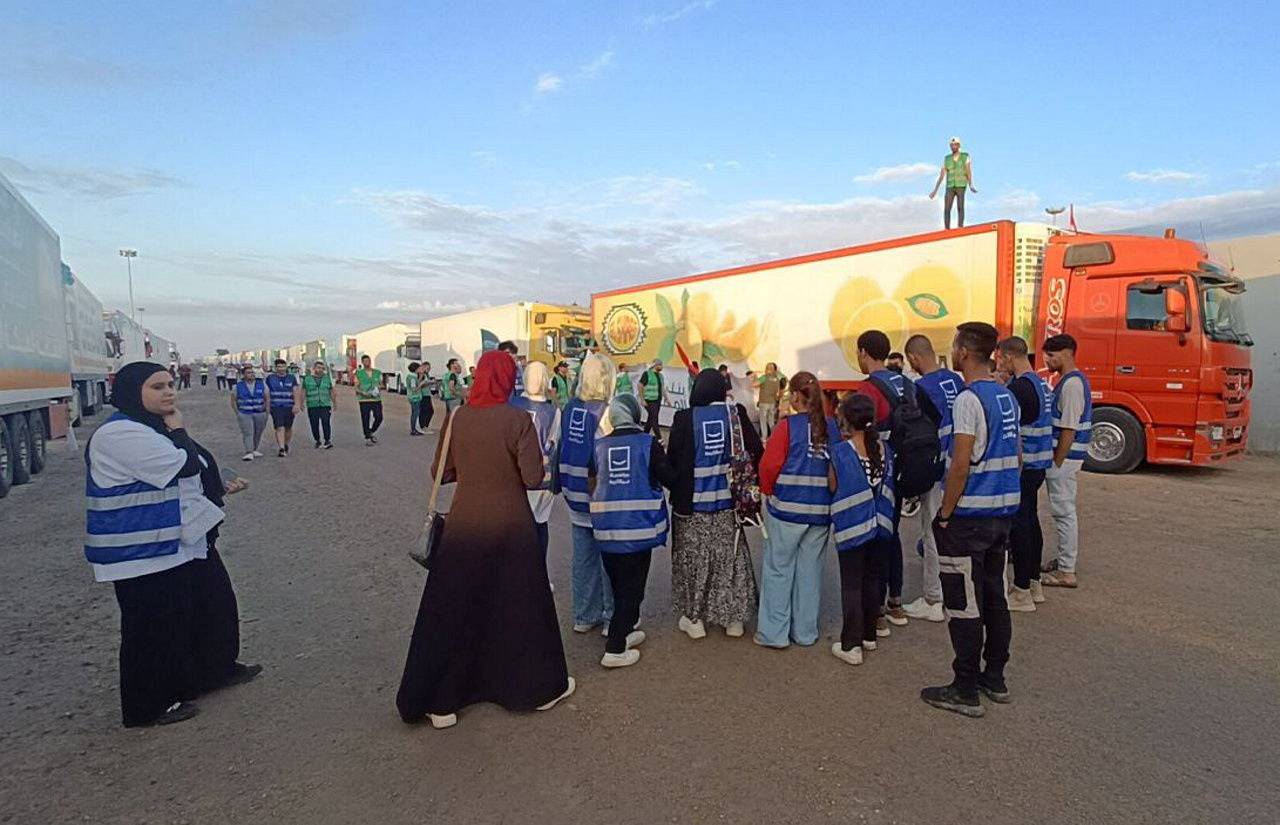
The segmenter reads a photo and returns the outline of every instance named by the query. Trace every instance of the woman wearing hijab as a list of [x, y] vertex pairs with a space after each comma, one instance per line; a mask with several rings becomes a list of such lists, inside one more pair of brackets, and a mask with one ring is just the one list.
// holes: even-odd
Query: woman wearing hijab
[[676, 476], [670, 497], [675, 520], [672, 529], [672, 585], [674, 606], [680, 614], [679, 629], [695, 640], [706, 636], [705, 623], [721, 625], [730, 637], [738, 637], [755, 604], [755, 581], [750, 554], [738, 523], [728, 484], [730, 460], [735, 449], [744, 449], [753, 463], [758, 463], [764, 449], [743, 405], [726, 403], [727, 384], [717, 370], [704, 370], [697, 375], [690, 393], [690, 408], [675, 412], [669, 440], [669, 458]]
[[117, 410], [91, 437], [86, 447], [86, 555], [97, 581], [113, 583], [121, 613], [120, 688], [123, 723], [128, 727], [175, 723], [194, 717], [199, 711], [191, 701], [204, 687], [198, 667], [195, 626], [199, 620], [193, 595], [196, 574], [192, 561], [208, 556], [207, 534], [223, 519], [223, 512], [202, 493], [200, 450], [184, 429], [171, 373], [152, 362], [133, 362], [116, 373], [111, 401]]
[[527, 492], [529, 507], [533, 514], [542, 556], [545, 562], [548, 548], [549, 536], [548, 522], [554, 502], [554, 494], [551, 490], [551, 463], [560, 429], [560, 412], [556, 405], [546, 399], [549, 382], [549, 372], [545, 364], [536, 361], [525, 366], [523, 378], [523, 393], [512, 398], [512, 405], [526, 412], [533, 423], [542, 452], [544, 473], [542, 483]]
[[453, 429], [446, 454], [437, 449], [435, 463], [444, 462], [444, 481], [458, 484], [421, 600], [397, 697], [397, 708], [404, 722], [415, 723], [428, 715], [434, 728], [456, 725], [458, 711], [478, 702], [493, 702], [513, 711], [547, 710], [574, 691], [576, 682], [568, 675], [553, 598], [526, 493], [544, 482], [544, 465], [538, 437], [529, 415], [508, 403], [514, 384], [516, 364], [506, 352], [492, 351], [482, 355], [466, 405], [451, 412], [444, 425]]
[[642, 431], [639, 421], [641, 413], [640, 402], [630, 393], [614, 397], [607, 412], [612, 431], [596, 440], [588, 482], [592, 491], [590, 509], [594, 537], [600, 549], [613, 595], [614, 612], [607, 631], [608, 641], [600, 664], [611, 669], [635, 664], [641, 656], [637, 648], [645, 639], [645, 632], [634, 629], [638, 623], [653, 550], [666, 544], [669, 524], [663, 487], [671, 488], [675, 478], [659, 439]]

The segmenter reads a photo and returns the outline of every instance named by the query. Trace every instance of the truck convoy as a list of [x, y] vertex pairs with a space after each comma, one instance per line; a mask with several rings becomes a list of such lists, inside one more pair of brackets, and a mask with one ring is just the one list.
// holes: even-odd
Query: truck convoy
[[71, 362], [71, 380], [73, 389], [71, 417], [74, 424], [83, 416], [90, 416], [105, 406], [109, 379], [114, 367], [104, 332], [105, 319], [103, 305], [74, 274], [64, 262], [61, 266], [65, 293], [65, 306]]
[[1202, 248], [1169, 232], [1162, 237], [1062, 233], [1044, 224], [1002, 221], [961, 229], [924, 234], [599, 293], [592, 297], [593, 330], [605, 354], [633, 366], [657, 359], [674, 368], [664, 371], [674, 407], [685, 403], [690, 370], [727, 364], [738, 374], [776, 362], [785, 375], [803, 368], [815, 373], [827, 388], [848, 389], [864, 378], [857, 369], [856, 336], [871, 328], [886, 332], [897, 350], [914, 334], [926, 335], [940, 355], [947, 358], [955, 325], [966, 320], [990, 321], [1003, 335], [1018, 334], [1034, 348], [1047, 337], [1065, 332], [1079, 340], [1078, 363], [1092, 384], [1094, 419], [1087, 469], [1127, 473], [1142, 463], [1207, 465], [1242, 456], [1246, 447], [1252, 377], [1248, 337], [1241, 309], [1244, 283], [1210, 260]]

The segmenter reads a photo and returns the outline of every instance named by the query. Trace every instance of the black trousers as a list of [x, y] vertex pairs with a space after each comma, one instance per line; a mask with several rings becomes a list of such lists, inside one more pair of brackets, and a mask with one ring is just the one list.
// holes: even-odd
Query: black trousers
[[226, 379], [224, 375], [216, 376], [217, 385], [218, 389], [226, 389]]
[[207, 386], [208, 377], [207, 375], [200, 375], [200, 382], [201, 386]]
[[957, 226], [963, 229], [965, 218], [965, 201], [966, 187], [948, 187], [945, 192], [944, 203], [944, 228], [951, 229], [951, 212], [953, 201], [956, 205], [957, 219]]
[[192, 569], [192, 596], [193, 614], [191, 644], [195, 683], [198, 691], [202, 693], [222, 686], [234, 673], [240, 649], [238, 605], [229, 574], [216, 549], [211, 546], [206, 559], [196, 559], [188, 564]]
[[661, 400], [656, 401], [646, 401], [647, 418], [643, 432], [651, 433], [655, 435], [659, 435], [659, 422], [661, 406]]
[[190, 389], [190, 375], [181, 375], [179, 381], [179, 389]]
[[634, 553], [600, 553], [613, 592], [614, 610], [610, 623], [606, 649], [607, 653], [623, 653], [626, 649], [626, 637], [634, 628], [639, 618], [652, 556], [652, 549]]
[[331, 407], [309, 407], [307, 411], [311, 434], [314, 441], [324, 443], [331, 442]]
[[1008, 659], [1012, 632], [1007, 600], [1005, 547], [1009, 536], [1011, 518], [975, 518], [953, 517], [945, 529], [935, 524], [933, 529], [938, 549], [944, 609], [949, 619], [948, 627], [955, 655], [953, 663], [954, 685], [964, 693], [976, 693], [978, 677], [985, 659], [985, 671], [995, 677], [1002, 677]]
[[434, 415], [434, 407], [430, 396], [424, 395], [421, 400], [418, 412], [418, 429], [424, 431], [427, 429]]
[[121, 615], [121, 639], [119, 655], [120, 691], [123, 724], [127, 727], [142, 726], [153, 722], [175, 703], [192, 699], [197, 695], [192, 638], [194, 607], [192, 595], [193, 565], [189, 562], [167, 570], [114, 582], [114, 588]]
[[547, 557], [549, 546], [549, 526], [547, 522], [535, 522], [535, 528], [544, 565]]
[[866, 641], [875, 641], [875, 627], [881, 604], [880, 567], [883, 540], [876, 540], [854, 549], [838, 553], [843, 620], [841, 636], [841, 646], [844, 651], [859, 647]]
[[359, 402], [362, 431], [366, 439], [375, 433], [381, 425], [383, 418], [382, 401], [370, 401], [368, 402]]
[[1014, 585], [1021, 589], [1028, 589], [1032, 580], [1039, 580], [1043, 546], [1043, 535], [1038, 516], [1038, 492], [1045, 481], [1045, 469], [1023, 469], [1021, 473], [1021, 500], [1019, 509], [1015, 515], [1011, 526], [1009, 543], [1014, 571]]

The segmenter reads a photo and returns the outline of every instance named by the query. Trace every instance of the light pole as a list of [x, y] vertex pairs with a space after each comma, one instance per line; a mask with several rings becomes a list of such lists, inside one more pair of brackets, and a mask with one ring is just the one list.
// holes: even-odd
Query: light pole
[[1064, 212], [1067, 208], [1058, 206], [1059, 207], [1048, 207], [1044, 211], [1052, 217], [1053, 225], [1056, 229], [1058, 216]]
[[135, 314], [133, 291], [131, 265], [132, 259], [137, 258], [137, 250], [133, 249], [119, 249], [119, 255], [125, 258], [127, 263], [130, 304], [130, 315], [131, 319], [136, 321]]

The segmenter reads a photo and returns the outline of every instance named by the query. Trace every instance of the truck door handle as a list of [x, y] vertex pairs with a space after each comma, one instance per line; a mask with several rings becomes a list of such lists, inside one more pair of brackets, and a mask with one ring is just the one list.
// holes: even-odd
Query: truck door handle
[[1123, 374], [1134, 374], [1136, 371], [1136, 367], [1131, 365], [1121, 365], [1117, 367], [1118, 373]]

